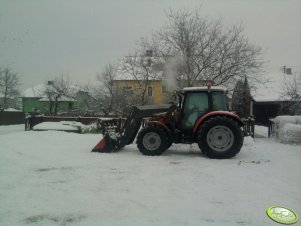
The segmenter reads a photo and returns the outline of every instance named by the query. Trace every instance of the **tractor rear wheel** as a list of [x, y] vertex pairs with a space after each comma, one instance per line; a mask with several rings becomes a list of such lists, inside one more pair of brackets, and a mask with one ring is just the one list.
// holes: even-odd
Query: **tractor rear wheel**
[[197, 142], [201, 150], [206, 156], [210, 158], [221, 159], [231, 158], [235, 156], [240, 150], [243, 144], [244, 136], [243, 138], [243, 133], [240, 127], [237, 122], [232, 119], [228, 117], [222, 116], [218, 116], [209, 119], [202, 124], [199, 129], [197, 135]]
[[161, 155], [168, 147], [167, 148], [168, 144], [167, 134], [165, 134], [164, 130], [159, 127], [151, 126], [141, 129], [137, 137], [137, 146], [139, 150], [142, 154], [152, 156]]

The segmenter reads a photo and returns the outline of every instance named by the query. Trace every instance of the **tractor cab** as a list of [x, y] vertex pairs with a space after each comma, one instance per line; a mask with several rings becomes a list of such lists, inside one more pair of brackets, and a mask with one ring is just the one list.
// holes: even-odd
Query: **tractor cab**
[[195, 123], [199, 117], [213, 111], [228, 111], [226, 99], [226, 89], [219, 87], [189, 87], [177, 92], [176, 91], [177, 99], [178, 109], [181, 115], [181, 122], [177, 125], [179, 125], [181, 129], [187, 132], [191, 132], [195, 125]]

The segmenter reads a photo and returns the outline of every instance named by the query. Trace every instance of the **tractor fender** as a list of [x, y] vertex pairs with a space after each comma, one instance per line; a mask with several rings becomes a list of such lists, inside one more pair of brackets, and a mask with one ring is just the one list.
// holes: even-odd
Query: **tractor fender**
[[231, 118], [239, 124], [239, 126], [243, 126], [244, 124], [239, 117], [239, 116], [234, 113], [226, 111], [212, 111], [214, 112], [210, 112], [198, 118], [193, 129], [193, 134], [197, 134], [196, 133], [200, 125], [205, 121], [212, 117], [217, 116], [225, 116]]
[[171, 132], [170, 128], [169, 128], [164, 124], [158, 121], [149, 121], [147, 124], [147, 126], [151, 126], [154, 125], [162, 127], [167, 133], [171, 138]]

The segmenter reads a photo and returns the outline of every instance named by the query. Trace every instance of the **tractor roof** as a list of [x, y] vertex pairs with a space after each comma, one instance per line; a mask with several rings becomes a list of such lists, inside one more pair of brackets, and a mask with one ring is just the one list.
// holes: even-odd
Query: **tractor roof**
[[[207, 86], [204, 86], [200, 87], [189, 87], [183, 88], [183, 92], [198, 91], [208, 91], [208, 87]], [[210, 90], [215, 91], [221, 91], [225, 92], [227, 89], [223, 87], [216, 86], [212, 86], [211, 85]]]

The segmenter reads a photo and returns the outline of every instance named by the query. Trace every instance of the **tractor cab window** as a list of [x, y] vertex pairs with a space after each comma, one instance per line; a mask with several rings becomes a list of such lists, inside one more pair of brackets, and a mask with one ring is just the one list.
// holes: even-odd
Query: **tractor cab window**
[[206, 92], [190, 92], [192, 93], [187, 93], [185, 99], [184, 103], [183, 112], [184, 116], [182, 122], [182, 128], [185, 129], [192, 129], [198, 117], [208, 111], [208, 93]]
[[184, 98], [183, 93], [178, 92], [174, 92], [172, 96], [169, 99], [169, 103], [175, 104], [179, 109], [181, 109], [183, 105], [183, 100]]
[[227, 111], [227, 108], [225, 96], [224, 92], [212, 92], [212, 104], [213, 104], [212, 108], [214, 108], [211, 110], [216, 110]]

